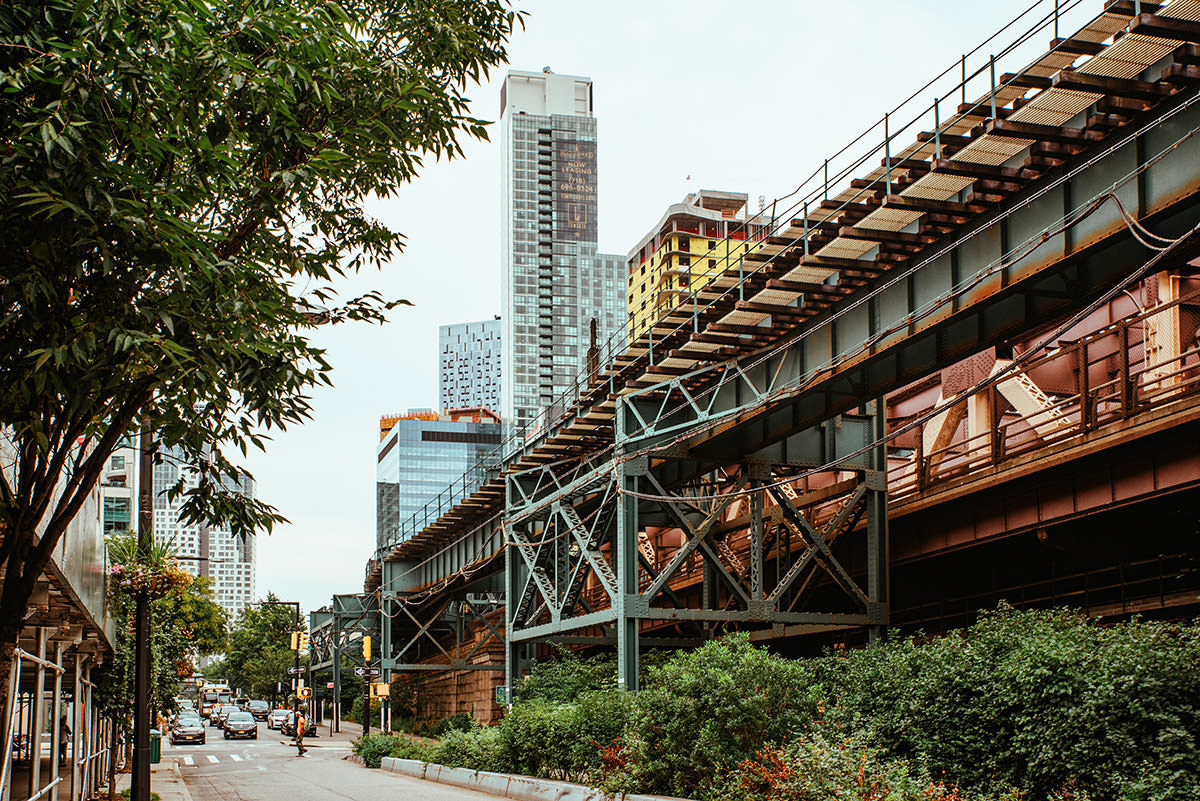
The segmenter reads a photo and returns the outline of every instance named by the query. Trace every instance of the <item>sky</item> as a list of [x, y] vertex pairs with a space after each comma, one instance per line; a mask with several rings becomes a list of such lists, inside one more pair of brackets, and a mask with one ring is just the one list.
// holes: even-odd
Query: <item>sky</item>
[[[753, 205], [786, 195], [833, 154], [873, 124], [881, 140], [883, 115], [948, 67], [957, 76], [959, 59], [1032, 5], [1033, 0], [951, 3], [928, 0], [843, 0], [834, 4], [779, 0], [639, 0], [531, 0], [515, 4], [528, 15], [509, 45], [509, 65], [493, 71], [490, 83], [468, 89], [474, 115], [491, 121], [499, 116], [499, 85], [508, 68], [585, 75], [594, 81], [594, 113], [598, 120], [599, 250], [624, 255], [659, 219], [668, 205], [701, 188], [747, 192]], [[291, 520], [257, 541], [258, 594], [300, 601], [306, 611], [329, 603], [332, 594], [362, 592], [364, 568], [375, 542], [375, 459], [380, 415], [436, 405], [438, 325], [486, 319], [501, 313], [499, 132], [493, 125], [492, 142], [465, 141], [463, 158], [428, 164], [422, 175], [391, 198], [369, 202], [367, 211], [407, 237], [406, 249], [381, 271], [362, 274], [340, 288], [347, 295], [373, 288], [414, 305], [397, 309], [386, 326], [342, 325], [318, 329], [315, 340], [334, 366], [333, 387], [314, 392], [312, 420], [275, 436], [264, 454], [253, 454], [246, 464], [257, 480], [258, 495]], [[1015, 72], [1033, 51], [1049, 46], [1049, 29], [996, 67]], [[1061, 0], [1074, 11], [1066, 32], [1100, 10], [1102, 0]], [[991, 44], [968, 62], [972, 68], [986, 66]], [[1041, 1], [1037, 14], [1053, 9], [1053, 0]], [[922, 93], [932, 105], [936, 87]]]

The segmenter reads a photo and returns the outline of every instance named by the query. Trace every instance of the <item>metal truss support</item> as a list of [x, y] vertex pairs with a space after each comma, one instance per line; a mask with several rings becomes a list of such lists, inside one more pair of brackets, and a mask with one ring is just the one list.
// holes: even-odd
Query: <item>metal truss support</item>
[[[617, 405], [617, 441], [612, 460], [588, 475], [573, 475], [570, 482], [518, 473], [521, 490], [509, 492], [513, 505], [508, 525], [506, 681], [514, 686], [524, 669], [525, 645], [542, 640], [616, 642], [618, 686], [636, 692], [642, 646], [701, 641], [720, 628], [768, 629], [778, 636], [850, 628], [869, 629], [872, 637], [881, 636], [887, 624], [887, 514], [883, 447], [869, 447], [883, 432], [882, 403], [869, 403], [864, 413], [842, 416], [815, 429], [801, 431], [768, 448], [743, 455], [737, 462], [713, 465], [675, 447], [621, 438], [629, 422], [626, 404]], [[868, 539], [866, 581], [843, 562], [846, 552], [861, 552], [862, 544], [842, 546], [850, 534]], [[804, 470], [840, 461], [812, 481], [797, 482]]]

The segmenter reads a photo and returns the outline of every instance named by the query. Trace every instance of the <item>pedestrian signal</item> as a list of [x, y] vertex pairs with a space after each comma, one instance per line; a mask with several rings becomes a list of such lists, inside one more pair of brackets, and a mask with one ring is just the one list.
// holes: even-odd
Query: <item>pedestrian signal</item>
[[371, 683], [371, 697], [378, 698], [384, 698], [389, 696], [390, 692], [390, 686], [387, 682]]
[[298, 698], [303, 699], [310, 699], [312, 696], [312, 687], [300, 687], [297, 692]]

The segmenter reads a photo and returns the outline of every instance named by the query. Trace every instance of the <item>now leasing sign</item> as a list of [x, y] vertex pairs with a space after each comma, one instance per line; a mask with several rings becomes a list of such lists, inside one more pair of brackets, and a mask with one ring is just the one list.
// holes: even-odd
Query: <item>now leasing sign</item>
[[595, 242], [597, 238], [596, 213], [597, 203], [596, 142], [556, 137], [555, 144], [553, 201], [554, 221], [554, 239], [558, 241], [580, 241]]

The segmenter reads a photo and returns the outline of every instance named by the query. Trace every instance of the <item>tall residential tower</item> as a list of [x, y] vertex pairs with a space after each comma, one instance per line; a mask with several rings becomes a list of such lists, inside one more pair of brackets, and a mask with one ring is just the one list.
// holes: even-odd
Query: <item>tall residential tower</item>
[[442, 411], [467, 407], [482, 407], [500, 413], [501, 364], [502, 354], [500, 317], [491, 320], [439, 326], [439, 406]]
[[615, 333], [623, 339], [626, 320], [624, 257], [597, 253], [597, 139], [590, 78], [554, 74], [548, 68], [541, 72], [509, 71], [501, 92], [503, 288], [501, 414], [505, 422], [522, 428], [573, 384], [586, 363], [592, 318], [598, 321], [598, 339], [602, 344]]

